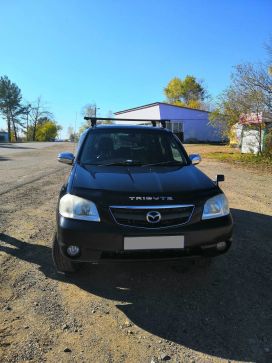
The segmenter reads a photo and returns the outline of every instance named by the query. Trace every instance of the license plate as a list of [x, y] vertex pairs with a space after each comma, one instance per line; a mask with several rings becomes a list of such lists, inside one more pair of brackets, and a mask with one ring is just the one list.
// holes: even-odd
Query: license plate
[[125, 237], [124, 240], [124, 250], [142, 250], [163, 249], [183, 249], [184, 247], [184, 236], [153, 236], [151, 237]]

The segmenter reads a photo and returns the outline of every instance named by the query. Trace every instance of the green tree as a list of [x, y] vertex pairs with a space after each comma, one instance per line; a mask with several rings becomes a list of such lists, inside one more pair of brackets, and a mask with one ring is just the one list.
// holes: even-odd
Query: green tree
[[204, 108], [203, 100], [207, 97], [207, 93], [203, 86], [198, 82], [194, 76], [187, 75], [183, 80], [177, 77], [173, 78], [164, 89], [165, 94], [169, 103], [176, 105], [189, 107], [194, 108]]
[[44, 118], [43, 119], [39, 119], [36, 128], [36, 140], [39, 141], [49, 141], [54, 140], [57, 136], [59, 131], [63, 128], [54, 121]]
[[4, 77], [0, 77], [0, 112], [7, 123], [8, 135], [10, 143], [12, 141], [12, 134], [17, 142], [17, 137], [18, 127], [23, 127], [23, 123], [20, 119], [20, 116], [25, 113], [25, 108], [21, 105], [21, 101], [22, 97], [20, 88], [16, 84], [11, 82], [7, 76], [2, 76]]

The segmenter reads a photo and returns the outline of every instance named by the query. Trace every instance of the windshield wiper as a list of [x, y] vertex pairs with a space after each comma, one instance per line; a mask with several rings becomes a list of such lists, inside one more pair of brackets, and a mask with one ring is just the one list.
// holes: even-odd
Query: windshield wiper
[[170, 165], [177, 166], [183, 166], [186, 164], [178, 161], [172, 160], [167, 160], [169, 161], [164, 161], [156, 163], [144, 164], [141, 166], [153, 166], [168, 165], [172, 166]]
[[98, 164], [95, 166], [138, 166], [144, 164], [140, 161], [136, 160], [126, 160], [122, 161], [118, 161], [109, 163], [102, 164]]

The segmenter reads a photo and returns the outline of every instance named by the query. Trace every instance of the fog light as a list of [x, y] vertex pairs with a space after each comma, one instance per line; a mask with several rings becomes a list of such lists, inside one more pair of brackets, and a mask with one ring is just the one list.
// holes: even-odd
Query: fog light
[[216, 245], [217, 250], [223, 251], [222, 250], [226, 249], [227, 244], [225, 243], [227, 242], [218, 242]]
[[80, 248], [77, 246], [72, 246], [74, 245], [70, 246], [67, 249], [67, 254], [72, 257], [74, 257], [78, 255], [80, 251]]

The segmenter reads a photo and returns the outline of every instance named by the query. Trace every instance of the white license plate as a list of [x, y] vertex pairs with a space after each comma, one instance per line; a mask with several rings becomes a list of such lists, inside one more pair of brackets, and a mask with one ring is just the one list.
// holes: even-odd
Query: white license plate
[[183, 249], [184, 247], [184, 236], [153, 236], [151, 237], [125, 237], [124, 240], [124, 250], [144, 250], [149, 249], [147, 250], [154, 249]]

